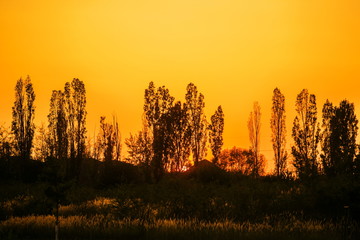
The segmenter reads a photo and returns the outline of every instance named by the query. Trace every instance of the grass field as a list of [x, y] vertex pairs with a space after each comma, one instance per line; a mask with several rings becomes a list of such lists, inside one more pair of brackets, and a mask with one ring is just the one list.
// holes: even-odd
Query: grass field
[[[288, 219], [279, 219], [273, 222], [269, 217], [258, 223], [245, 222], [237, 223], [229, 220], [225, 221], [206, 222], [193, 219], [183, 220], [170, 219], [158, 220], [130, 219], [117, 219], [111, 215], [95, 215], [90, 217], [82, 216], [69, 216], [60, 218], [60, 238], [63, 239], [344, 239], [344, 236], [355, 237], [352, 232], [355, 226], [349, 226], [346, 230], [342, 224], [335, 224], [328, 221], [299, 220], [293, 215]], [[26, 217], [16, 217], [8, 219], [0, 224], [0, 229], [1, 239], [51, 239], [54, 235], [54, 230], [55, 216], [28, 216]]]
[[[155, 184], [126, 184], [100, 189], [76, 185], [72, 185], [65, 191], [66, 198], [59, 207], [60, 230], [59, 235], [61, 239], [204, 239], [208, 240], [222, 239], [360, 239], [360, 229], [353, 205], [346, 209], [338, 192], [343, 189], [332, 184], [325, 185], [321, 183], [306, 186], [290, 181], [280, 181], [272, 179], [235, 179], [237, 181], [208, 183], [171, 177]], [[46, 196], [47, 185], [43, 183], [26, 184], [17, 182], [0, 184], [0, 239], [54, 239], [55, 218], [54, 213], [55, 206], [53, 201]]]

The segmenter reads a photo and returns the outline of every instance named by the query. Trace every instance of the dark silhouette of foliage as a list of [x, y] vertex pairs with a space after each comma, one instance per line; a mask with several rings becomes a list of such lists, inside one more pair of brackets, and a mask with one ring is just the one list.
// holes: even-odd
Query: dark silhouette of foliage
[[49, 144], [49, 157], [60, 160], [66, 169], [66, 174], [68, 178], [73, 178], [79, 176], [83, 158], [85, 158], [86, 152], [85, 139], [86, 141], [86, 92], [84, 83], [78, 79], [75, 78], [71, 83], [67, 82], [64, 87], [64, 91], [56, 90], [53, 91], [50, 102], [50, 109], [48, 117], [49, 124], [48, 126], [49, 134], [48, 138]]
[[294, 145], [292, 148], [292, 153], [294, 157], [294, 166], [300, 178], [310, 178], [316, 176], [318, 172], [318, 165], [317, 160], [318, 152], [317, 148], [320, 138], [320, 130], [319, 125], [317, 122], [317, 116], [316, 99], [315, 95], [307, 93], [309, 91], [305, 89], [297, 96], [296, 105], [296, 109], [297, 115], [294, 120], [292, 132], [292, 136], [294, 140]]
[[14, 141], [14, 137], [11, 133], [11, 130], [3, 126], [0, 126], [0, 159], [6, 159], [14, 155], [15, 151]]
[[185, 173], [188, 177], [199, 181], [205, 184], [208, 184], [212, 182], [219, 182], [221, 183], [226, 182], [226, 178], [227, 176], [225, 171], [218, 166], [213, 163], [206, 160], [203, 160], [198, 163], [198, 165], [190, 167], [188, 171]]
[[125, 144], [127, 145], [128, 151], [128, 157], [125, 159], [130, 163], [131, 163], [135, 165], [139, 165], [143, 164], [147, 166], [149, 166], [151, 161], [153, 157], [152, 140], [149, 133], [147, 128], [142, 129], [144, 130], [138, 132], [138, 134], [137, 134], [132, 135], [131, 133], [129, 138], [125, 139]]
[[323, 139], [329, 148], [325, 148], [324, 155], [328, 156], [327, 161], [323, 161], [325, 173], [329, 176], [345, 175], [350, 176], [354, 174], [356, 151], [357, 149], [356, 140], [358, 128], [358, 121], [356, 117], [353, 103], [349, 103], [346, 99], [340, 102], [339, 107], [333, 107], [328, 101], [324, 106], [325, 114], [324, 118], [329, 122], [330, 128], [324, 130], [327, 130], [327, 138]]
[[227, 171], [230, 171], [239, 172], [243, 174], [248, 175], [251, 173], [251, 167], [248, 160], [251, 154], [249, 150], [241, 149], [243, 148], [234, 147], [231, 149], [226, 149], [222, 150], [219, 156], [218, 166], [219, 164], [219, 166]]
[[164, 114], [166, 114], [173, 105], [174, 97], [171, 96], [168, 89], [164, 86], [160, 87], [156, 90], [153, 82], [150, 82], [149, 87], [145, 91], [144, 116], [145, 114], [146, 125], [149, 129], [152, 134], [152, 144], [153, 156], [151, 161], [151, 165], [153, 169], [154, 178], [158, 181], [165, 171], [164, 167], [168, 150], [166, 147], [166, 143], [164, 140], [164, 130], [161, 124], [161, 120]]
[[98, 135], [97, 141], [96, 148], [98, 148], [97, 152], [101, 155], [103, 155], [99, 158], [104, 161], [110, 161], [114, 160], [117, 161], [121, 160], [121, 136], [119, 130], [118, 122], [115, 116], [113, 116], [113, 121], [114, 122], [110, 123], [105, 122], [106, 118], [106, 117], [102, 116], [101, 118], [100, 116], [100, 131]]
[[29, 75], [24, 81], [20, 78], [17, 82], [15, 89], [15, 100], [14, 105], [12, 109], [12, 115], [13, 119], [12, 124], [12, 132], [14, 133], [15, 139], [14, 137], [15, 142], [16, 150], [20, 157], [25, 160], [29, 160], [31, 155], [32, 143], [34, 136], [35, 126], [33, 122], [34, 120], [35, 107], [34, 105], [35, 95], [31, 81]]
[[33, 159], [39, 161], [44, 162], [50, 155], [50, 150], [49, 146], [50, 146], [49, 138], [49, 134], [46, 127], [45, 126], [43, 122], [37, 129], [37, 133], [36, 131], [34, 142]]
[[224, 129], [224, 114], [220, 105], [215, 112], [211, 117], [211, 125], [209, 125], [210, 143], [211, 148], [213, 156], [213, 163], [217, 164], [223, 143], [223, 136], [222, 136]]
[[252, 168], [252, 173], [255, 177], [259, 175], [260, 165], [260, 140], [261, 118], [260, 105], [256, 101], [253, 106], [253, 112], [250, 113], [248, 123], [249, 137], [251, 145], [250, 150], [253, 155], [252, 162], [251, 160]]
[[[244, 175], [252, 175], [253, 173], [254, 159], [254, 155], [251, 150], [239, 148], [234, 146], [234, 147], [230, 149], [226, 149], [222, 150], [219, 156], [219, 161], [217, 165], [223, 169], [229, 172], [238, 172]], [[264, 172], [265, 158], [263, 154], [259, 154], [258, 163], [258, 172], [261, 176]]]
[[49, 156], [53, 158], [60, 159], [64, 162], [68, 157], [69, 143], [67, 127], [68, 129], [68, 122], [66, 118], [64, 93], [61, 91], [54, 90], [51, 97], [50, 102], [50, 109], [48, 117], [49, 126], [48, 124], [49, 134]]
[[164, 142], [166, 145], [168, 155], [166, 158], [166, 169], [171, 172], [178, 171], [182, 171], [187, 163], [190, 154], [191, 140], [191, 130], [189, 126], [187, 111], [187, 104], [181, 104], [180, 100], [172, 106], [167, 113], [163, 115], [162, 122], [164, 133]]
[[330, 124], [331, 120], [334, 116], [334, 108], [332, 103], [327, 100], [326, 101], [322, 110], [322, 123], [321, 142], [321, 146], [322, 152], [320, 155], [322, 162], [322, 170], [326, 175], [330, 175], [329, 168], [331, 164], [331, 147], [330, 143], [331, 133], [331, 128]]
[[286, 147], [286, 126], [285, 122], [286, 118], [285, 111], [285, 98], [278, 88], [275, 88], [273, 92], [272, 105], [272, 111], [270, 123], [271, 128], [272, 132], [272, 144], [274, 152], [275, 168], [275, 174], [278, 176], [284, 176], [286, 170], [287, 160], [287, 153], [285, 149]]
[[[260, 225], [266, 234], [274, 229], [290, 229], [291, 236], [303, 238], [302, 231], [314, 231], [316, 235], [330, 229], [330, 234], [346, 232], [344, 239], [356, 230], [357, 235], [350, 235], [355, 239], [359, 236], [360, 162], [359, 147], [356, 143], [358, 121], [355, 115], [354, 105], [345, 100], [335, 107], [328, 100], [323, 107], [322, 153], [321, 158], [325, 174], [332, 177], [319, 176], [308, 182], [291, 178], [285, 170], [285, 120], [284, 97], [278, 89], [274, 90], [271, 124], [273, 145], [277, 162], [276, 175], [285, 177], [263, 176], [265, 159], [259, 151], [260, 107], [256, 103], [249, 119], [249, 129], [252, 145], [250, 149], [233, 148], [221, 150], [224, 116], [220, 106], [211, 118], [209, 138], [216, 164], [203, 159], [206, 141], [206, 121], [203, 111], [204, 106], [203, 97], [193, 84], [189, 84], [186, 103], [176, 102], [165, 87], [156, 88], [152, 82], [145, 92], [144, 119], [142, 131], [125, 140], [129, 154], [125, 163], [120, 160], [120, 135], [116, 118], [110, 123], [101, 117], [97, 154], [84, 153], [86, 109], [85, 88], [82, 82], [76, 79], [71, 83], [66, 83], [64, 91], [54, 91], [51, 98], [48, 130], [43, 126], [39, 127], [33, 141], [33, 160], [24, 161], [14, 140], [17, 136], [0, 126], [0, 215], [1, 225], [0, 238], [22, 238], [40, 236], [34, 229], [44, 229], [45, 236], [51, 236], [48, 225], [53, 223], [53, 217], [44, 215], [55, 213], [63, 221], [81, 220], [80, 224], [89, 222], [95, 226], [95, 236], [92, 229], [86, 229], [82, 236], [92, 237], [116, 236], [124, 231], [132, 237], [154, 236], [153, 227], [162, 226], [178, 221], [185, 225], [198, 224], [207, 229], [234, 223], [246, 237], [248, 228], [255, 224], [257, 230]], [[317, 176], [317, 145], [320, 139], [315, 97], [304, 90], [298, 96], [296, 104], [297, 115], [292, 132], [295, 143], [292, 149], [296, 171], [301, 179]], [[199, 120], [201, 141], [197, 149], [194, 143], [194, 127], [190, 125], [194, 119]], [[22, 107], [25, 112], [33, 108], [26, 105], [27, 92], [23, 89]], [[190, 167], [191, 151], [198, 156], [197, 164]], [[195, 106], [195, 114], [191, 115], [189, 103]], [[67, 232], [73, 237], [75, 229]], [[231, 229], [229, 236], [237, 236]], [[307, 224], [307, 229], [298, 227]], [[193, 228], [187, 237], [195, 232]], [[327, 220], [329, 225], [322, 225]]]
[[187, 92], [185, 96], [188, 113], [188, 120], [192, 135], [191, 137], [192, 141], [191, 145], [192, 147], [192, 152], [195, 166], [201, 160], [205, 157], [206, 153], [207, 131], [207, 123], [206, 118], [204, 112], [205, 103], [203, 94], [199, 93], [196, 86], [191, 82], [187, 87]]
[[67, 133], [69, 148], [68, 150], [69, 154], [68, 156], [71, 162], [69, 165], [70, 169], [68, 171], [72, 177], [78, 176], [80, 172], [80, 168], [82, 160], [85, 156], [86, 122], [86, 92], [84, 83], [81, 80], [74, 78], [71, 83], [67, 82], [64, 89], [65, 105], [65, 111], [67, 123]]

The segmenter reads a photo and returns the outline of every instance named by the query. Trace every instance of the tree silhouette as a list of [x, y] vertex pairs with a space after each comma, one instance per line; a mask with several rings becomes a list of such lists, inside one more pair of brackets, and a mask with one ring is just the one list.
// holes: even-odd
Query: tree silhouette
[[[220, 152], [219, 157], [218, 165], [222, 168], [227, 171], [234, 172], [238, 172], [245, 175], [249, 175], [253, 174], [253, 153], [251, 150], [239, 148], [234, 146], [234, 147], [230, 149], [225, 149]], [[264, 172], [264, 167], [265, 159], [263, 155], [259, 153], [259, 157], [258, 170], [259, 174], [263, 174]]]
[[218, 157], [218, 165], [222, 168], [228, 171], [234, 171], [239, 172], [245, 175], [249, 175], [252, 171], [252, 166], [251, 168], [250, 163], [248, 160], [251, 154], [249, 150], [244, 149], [236, 147], [231, 148], [233, 149], [226, 149], [222, 150]]
[[149, 136], [149, 132], [143, 130], [138, 132], [138, 134], [137, 134], [132, 135], [131, 133], [129, 138], [125, 139], [125, 144], [127, 145], [128, 151], [128, 155], [126, 159], [129, 162], [133, 164], [138, 165], [145, 164], [143, 165], [149, 166], [152, 158], [153, 157], [152, 144], [151, 145], [152, 140]]
[[119, 161], [121, 157], [121, 136], [120, 134], [117, 120], [115, 116], [113, 116], [113, 121], [114, 122], [110, 123], [105, 122], [106, 118], [106, 117], [102, 116], [101, 118], [100, 116], [100, 131], [98, 135], [97, 142], [97, 148], [100, 150], [96, 150], [102, 155], [103, 155], [102, 160], [106, 162], [108, 162], [114, 160]]
[[161, 120], [164, 114], [166, 114], [173, 105], [174, 97], [171, 96], [168, 89], [163, 86], [156, 90], [153, 82], [149, 82], [149, 87], [145, 91], [144, 115], [146, 121], [146, 125], [149, 129], [152, 135], [152, 144], [153, 156], [151, 161], [151, 165], [153, 168], [153, 172], [155, 180], [159, 180], [165, 171], [164, 166], [168, 150], [166, 148], [166, 144], [164, 140], [164, 130], [162, 125]]
[[331, 133], [331, 126], [330, 124], [331, 120], [334, 116], [334, 108], [332, 103], [327, 100], [323, 106], [322, 113], [322, 129], [323, 129], [321, 133], [321, 146], [322, 152], [320, 155], [322, 161], [322, 165], [323, 169], [322, 169], [326, 175], [330, 175], [331, 157], [331, 147], [330, 143]]
[[260, 165], [260, 158], [259, 153], [260, 139], [261, 117], [260, 106], [258, 102], [254, 102], [253, 108], [253, 112], [250, 113], [248, 123], [249, 137], [251, 146], [250, 149], [252, 153], [253, 158], [252, 165], [252, 174], [256, 176], [259, 175]]
[[218, 158], [220, 154], [222, 146], [223, 146], [223, 136], [222, 136], [224, 129], [224, 114], [221, 106], [218, 106], [217, 110], [215, 111], [214, 115], [211, 116], [211, 125], [209, 126], [210, 134], [210, 144], [213, 156], [214, 158], [212, 162], [216, 164], [218, 162]]
[[49, 146], [50, 146], [49, 140], [49, 135], [47, 129], [44, 124], [43, 122], [37, 129], [37, 131], [35, 135], [34, 148], [33, 158], [38, 161], [45, 162], [50, 155], [50, 150]]
[[64, 93], [65, 101], [65, 109], [67, 124], [67, 133], [69, 145], [69, 154], [71, 162], [71, 167], [70, 171], [72, 176], [78, 176], [80, 172], [80, 168], [82, 160], [85, 154], [86, 124], [86, 92], [84, 83], [81, 80], [74, 78], [71, 83], [67, 82], [65, 85]]
[[64, 161], [68, 158], [68, 147], [69, 143], [68, 134], [67, 127], [68, 129], [68, 122], [66, 118], [64, 93], [61, 91], [54, 90], [51, 97], [50, 102], [50, 108], [48, 118], [49, 126], [48, 124], [49, 134], [49, 155], [54, 158]]
[[180, 100], [171, 107], [167, 113], [163, 115], [162, 122], [163, 127], [164, 125], [164, 142], [166, 145], [168, 155], [166, 158], [167, 169], [172, 172], [177, 171], [182, 171], [188, 159], [190, 154], [191, 140], [191, 133], [188, 120], [187, 111], [187, 107], [184, 103], [182, 107]]
[[11, 129], [3, 126], [2, 124], [0, 127], [0, 159], [4, 159], [8, 158], [13, 155], [14, 155], [15, 152], [14, 139], [13, 135], [11, 133]]
[[320, 131], [319, 124], [317, 124], [317, 116], [316, 99], [315, 95], [307, 93], [309, 91], [305, 89], [297, 96], [296, 105], [296, 109], [297, 115], [294, 120], [292, 134], [294, 141], [294, 145], [292, 148], [292, 153], [294, 157], [294, 166], [296, 169], [297, 173], [300, 178], [308, 178], [317, 175], [318, 171], [318, 167], [317, 160], [318, 152], [317, 147], [320, 139], [319, 137]]
[[34, 137], [35, 126], [33, 122], [34, 120], [35, 107], [34, 105], [35, 95], [31, 81], [29, 75], [24, 82], [21, 78], [17, 81], [15, 89], [15, 100], [14, 105], [12, 109], [12, 115], [13, 119], [12, 124], [12, 131], [15, 137], [15, 143], [16, 149], [20, 157], [25, 160], [30, 159], [32, 146], [33, 137]]
[[330, 121], [330, 127], [331, 131], [330, 136], [330, 159], [329, 163], [326, 167], [327, 171], [329, 175], [346, 175], [351, 176], [354, 172], [354, 163], [357, 149], [356, 140], [358, 128], [358, 121], [356, 117], [353, 103], [349, 103], [346, 99], [340, 102], [339, 107], [333, 107], [334, 114]]
[[285, 122], [286, 118], [285, 111], [285, 98], [278, 88], [275, 88], [273, 92], [272, 105], [272, 111], [270, 123], [271, 128], [272, 132], [272, 144], [274, 152], [275, 166], [275, 174], [278, 176], [283, 176], [285, 173], [286, 167], [287, 153], [285, 149], [286, 145], [286, 127]]
[[207, 123], [204, 111], [205, 104], [203, 95], [198, 93], [197, 87], [193, 83], [189, 83], [187, 87], [187, 92], [185, 96], [188, 113], [188, 120], [192, 135], [191, 137], [192, 141], [192, 150], [194, 162], [195, 166], [206, 154], [207, 130]]

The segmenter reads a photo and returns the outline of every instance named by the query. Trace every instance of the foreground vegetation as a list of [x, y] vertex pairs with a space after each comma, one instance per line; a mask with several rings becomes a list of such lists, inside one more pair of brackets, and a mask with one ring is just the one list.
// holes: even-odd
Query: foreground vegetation
[[[239, 223], [228, 220], [212, 222], [202, 221], [194, 219], [187, 220], [171, 219], [160, 219], [152, 221], [143, 221], [143, 219], [118, 219], [111, 215], [95, 215], [90, 217], [82, 216], [75, 216], [61, 217], [61, 238], [66, 239], [160, 239], [265, 239], [342, 239], [346, 236], [355, 238], [357, 226], [340, 223], [333, 223], [329, 221], [311, 220], [303, 220], [292, 215], [284, 216], [279, 219], [274, 219], [269, 217], [258, 223], [254, 223], [247, 221]], [[55, 219], [53, 216], [30, 216], [19, 218], [12, 218], [2, 223], [0, 229], [3, 238], [14, 239], [18, 238], [49, 239], [53, 237], [53, 227]]]
[[[166, 175], [159, 183], [131, 183], [111, 186], [106, 188], [88, 186], [70, 182], [64, 192], [65, 197], [62, 201], [59, 209], [60, 221], [60, 239], [240, 239], [358, 239], [360, 235], [359, 218], [359, 185], [354, 181], [350, 182], [346, 179], [316, 179], [309, 183], [291, 179], [282, 179], [274, 177], [264, 177], [254, 178], [235, 173], [217, 172], [202, 169], [202, 171]], [[25, 183], [12, 181], [0, 183], [1, 194], [0, 199], [0, 239], [50, 239], [54, 237], [55, 215], [55, 202], [46, 194], [50, 184], [45, 182]]]

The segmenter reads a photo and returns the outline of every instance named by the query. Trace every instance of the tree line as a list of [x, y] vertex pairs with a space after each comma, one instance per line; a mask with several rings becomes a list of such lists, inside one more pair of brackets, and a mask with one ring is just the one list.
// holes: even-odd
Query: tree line
[[[109, 121], [104, 116], [100, 116], [100, 128], [93, 142], [87, 135], [86, 124], [86, 91], [84, 82], [78, 79], [65, 83], [63, 90], [54, 90], [51, 96], [47, 125], [42, 125], [35, 130], [34, 117], [36, 96], [29, 76], [25, 80], [19, 79], [16, 84], [11, 129], [0, 128], [0, 160], [16, 159], [23, 161], [37, 160], [44, 162], [57, 161], [60, 174], [69, 179], [78, 178], [86, 160], [93, 159], [106, 163], [109, 168], [114, 161], [126, 162], [149, 169], [152, 178], [158, 180], [167, 172], [181, 172], [199, 164], [206, 156], [208, 146], [211, 150], [213, 164], [229, 171], [237, 171], [247, 175], [258, 176], [264, 173], [265, 158], [260, 152], [261, 110], [259, 103], [255, 102], [248, 120], [248, 126], [250, 145], [249, 149], [234, 148], [230, 149], [223, 149], [224, 113], [220, 104], [208, 121], [205, 112], [205, 98], [193, 83], [187, 84], [184, 102], [176, 101], [165, 86], [157, 87], [151, 81], [145, 90], [142, 123], [142, 129], [124, 140], [127, 147], [127, 156], [122, 159], [122, 144], [118, 121], [115, 116]], [[297, 177], [301, 179], [310, 179], [319, 175], [334, 176], [359, 176], [360, 160], [359, 147], [356, 143], [358, 121], [355, 114], [354, 104], [344, 99], [337, 107], [327, 100], [322, 109], [322, 123], [317, 117], [316, 97], [305, 89], [298, 94], [295, 106], [296, 114], [291, 133], [294, 143], [291, 147], [292, 163], [286, 148], [286, 124], [285, 97], [276, 87], [273, 92], [270, 124], [272, 133], [271, 139], [274, 153], [275, 170], [273, 174], [279, 177], [286, 177], [292, 175], [289, 166], [293, 165]]]

